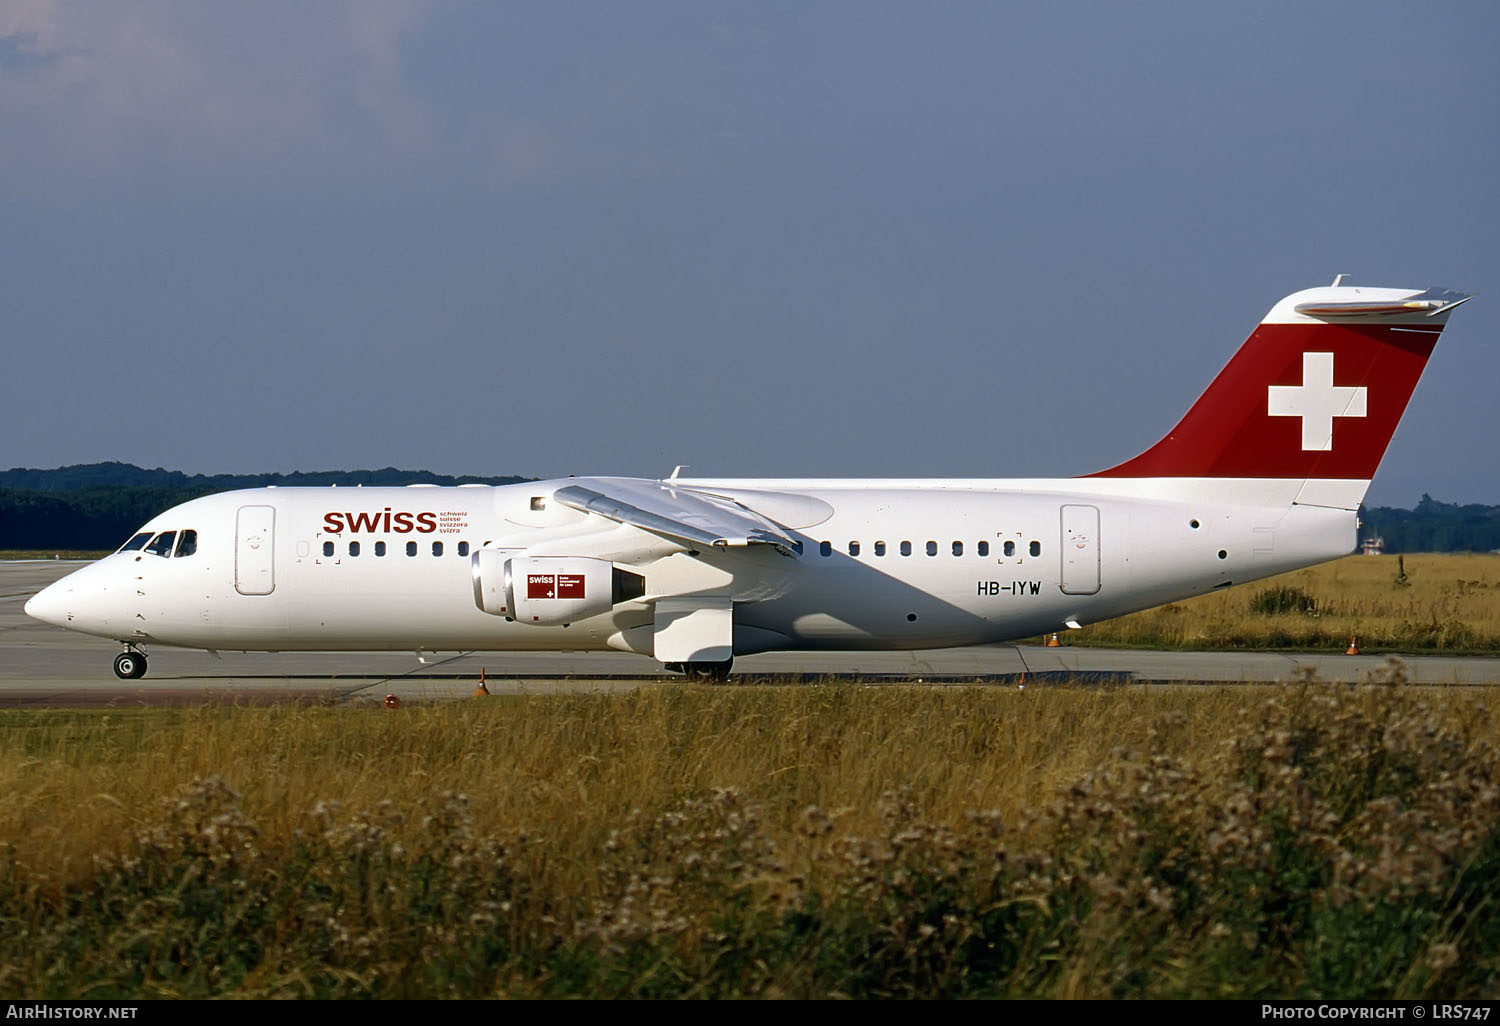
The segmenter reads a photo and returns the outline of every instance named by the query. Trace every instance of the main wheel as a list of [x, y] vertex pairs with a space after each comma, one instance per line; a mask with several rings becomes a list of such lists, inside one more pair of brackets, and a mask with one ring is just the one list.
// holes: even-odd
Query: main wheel
[[139, 679], [145, 675], [147, 668], [147, 662], [145, 656], [138, 652], [128, 651], [119, 654], [114, 660], [113, 669], [116, 676], [122, 679]]
[[729, 677], [733, 662], [732, 658], [719, 662], [688, 662], [681, 664], [681, 670], [689, 679], [708, 682], [723, 682]]

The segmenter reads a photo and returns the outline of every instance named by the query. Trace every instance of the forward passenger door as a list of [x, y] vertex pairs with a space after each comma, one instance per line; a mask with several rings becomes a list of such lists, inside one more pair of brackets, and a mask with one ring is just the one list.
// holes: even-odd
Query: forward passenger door
[[236, 524], [235, 588], [241, 595], [269, 595], [274, 589], [274, 541], [275, 509], [269, 505], [242, 506], [238, 511]]

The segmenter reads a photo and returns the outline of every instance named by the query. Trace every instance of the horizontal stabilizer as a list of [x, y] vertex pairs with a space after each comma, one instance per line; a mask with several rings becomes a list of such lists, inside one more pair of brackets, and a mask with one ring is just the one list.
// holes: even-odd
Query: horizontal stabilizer
[[1299, 314], [1320, 319], [1357, 318], [1361, 319], [1397, 317], [1419, 314], [1425, 317], [1432, 317], [1449, 310], [1473, 298], [1473, 294], [1451, 289], [1432, 288], [1421, 294], [1404, 299], [1380, 301], [1359, 300], [1345, 301], [1315, 301], [1296, 304], [1293, 309]]

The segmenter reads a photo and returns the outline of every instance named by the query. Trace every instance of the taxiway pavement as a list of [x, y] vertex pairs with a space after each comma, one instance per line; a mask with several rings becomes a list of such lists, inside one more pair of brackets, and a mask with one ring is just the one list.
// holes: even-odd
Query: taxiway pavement
[[[22, 612], [27, 598], [81, 564], [58, 561], [0, 562], [0, 706], [145, 705], [284, 702], [381, 703], [391, 694], [404, 701], [470, 697], [483, 675], [489, 693], [555, 694], [680, 685], [683, 678], [663, 675], [654, 659], [622, 653], [436, 653], [420, 661], [414, 653], [207, 653], [156, 646], [149, 650], [150, 674], [141, 680], [118, 681], [110, 667], [119, 645], [34, 622]], [[795, 683], [837, 677], [869, 684], [1040, 684], [1063, 681], [1139, 683], [1276, 683], [1311, 674], [1326, 682], [1358, 682], [1382, 678], [1393, 671], [1387, 656], [1272, 652], [1168, 652], [1004, 644], [917, 652], [773, 653], [737, 658], [732, 683]], [[1500, 659], [1418, 655], [1401, 657], [1398, 672], [1411, 684], [1477, 686], [1500, 683]]]

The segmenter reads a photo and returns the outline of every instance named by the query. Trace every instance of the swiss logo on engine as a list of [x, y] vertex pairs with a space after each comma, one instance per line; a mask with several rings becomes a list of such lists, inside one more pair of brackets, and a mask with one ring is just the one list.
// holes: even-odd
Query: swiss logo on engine
[[581, 574], [527, 574], [527, 599], [550, 598], [585, 598], [585, 576]]

